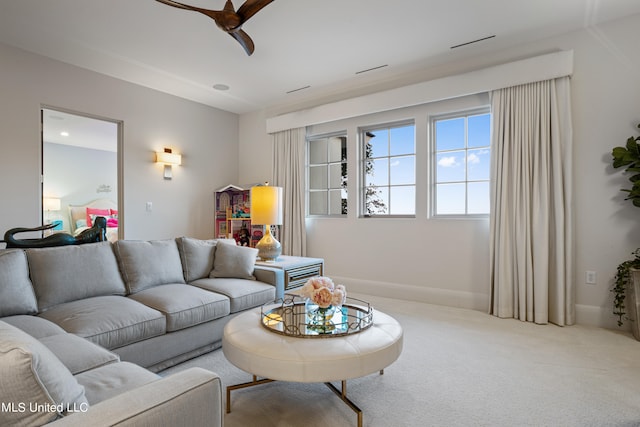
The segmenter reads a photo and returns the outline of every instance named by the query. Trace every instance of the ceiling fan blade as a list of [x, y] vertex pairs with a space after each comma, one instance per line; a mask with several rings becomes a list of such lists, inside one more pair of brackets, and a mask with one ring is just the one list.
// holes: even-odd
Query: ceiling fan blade
[[253, 42], [247, 33], [242, 30], [227, 33], [240, 43], [240, 44], [245, 50], [250, 57], [254, 51], [255, 47]]
[[238, 12], [234, 12], [234, 7], [231, 0], [227, 0], [223, 10], [211, 10], [185, 4], [172, 0], [155, 0], [163, 4], [182, 9], [199, 12], [211, 18], [215, 21], [217, 26], [230, 35], [242, 46], [248, 55], [252, 55], [255, 48], [253, 41], [241, 28], [242, 24], [248, 19], [264, 7], [274, 0], [247, 0], [240, 8]]
[[171, 0], [155, 0], [157, 1], [166, 5], [167, 5], [182, 9], [187, 10], [199, 12], [213, 19], [217, 23], [219, 18], [223, 12], [214, 10], [205, 9], [181, 3]]
[[155, 0], [157, 1], [164, 4], [178, 8], [184, 9], [187, 10], [194, 10], [196, 9], [192, 6], [191, 6], [174, 1], [170, 0]]
[[270, 3], [275, 0], [248, 0], [240, 6], [236, 13], [240, 16], [242, 23], [245, 22], [259, 11]]

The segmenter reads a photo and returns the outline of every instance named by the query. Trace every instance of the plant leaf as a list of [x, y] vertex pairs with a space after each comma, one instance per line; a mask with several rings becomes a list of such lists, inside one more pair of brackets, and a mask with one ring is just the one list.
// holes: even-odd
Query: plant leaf
[[630, 154], [637, 159], [639, 154], [638, 145], [634, 137], [628, 137], [626, 147]]

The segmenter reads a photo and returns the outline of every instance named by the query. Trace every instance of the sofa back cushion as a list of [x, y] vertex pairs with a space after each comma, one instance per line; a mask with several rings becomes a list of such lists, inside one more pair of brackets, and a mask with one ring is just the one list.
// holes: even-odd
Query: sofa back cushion
[[114, 295], [124, 295], [126, 291], [111, 244], [106, 242], [88, 244], [26, 250], [31, 277], [38, 303], [39, 310], [44, 311], [58, 304], [97, 296]]
[[180, 254], [184, 276], [185, 280], [189, 283], [196, 280], [209, 277], [214, 265], [214, 260], [217, 246], [223, 244], [228, 244], [236, 247], [236, 241], [233, 239], [217, 239], [203, 240], [187, 237], [179, 237], [176, 240]]
[[216, 248], [217, 240], [203, 240], [187, 237], [178, 237], [176, 241], [180, 255], [184, 277], [187, 282], [191, 282], [195, 280], [207, 277], [213, 268], [214, 256]]
[[151, 287], [166, 284], [185, 283], [179, 254], [176, 241], [172, 239], [170, 240], [142, 241], [134, 241], [120, 240], [114, 243], [115, 252], [119, 262], [121, 271], [129, 293], [135, 293]]
[[0, 425], [43, 425], [70, 411], [77, 411], [87, 409], [88, 405], [84, 390], [66, 367], [43, 344], [19, 329], [0, 321], [0, 379], [0, 403], [11, 405], [10, 410], [0, 411]]
[[37, 311], [37, 304], [34, 291], [29, 277], [29, 273], [26, 255], [23, 250], [2, 250], [0, 253], [0, 317], [27, 314], [35, 314]]

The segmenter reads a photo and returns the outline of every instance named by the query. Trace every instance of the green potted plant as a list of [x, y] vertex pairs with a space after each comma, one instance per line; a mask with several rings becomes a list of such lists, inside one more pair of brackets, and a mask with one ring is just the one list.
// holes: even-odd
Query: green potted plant
[[640, 248], [633, 252], [634, 258], [623, 262], [618, 265], [613, 287], [611, 291], [614, 295], [614, 309], [612, 313], [619, 317], [617, 322], [618, 326], [622, 326], [624, 321], [627, 317], [625, 303], [626, 291], [631, 285], [632, 274], [634, 270], [640, 269]]
[[[631, 189], [621, 189], [621, 191], [629, 193], [625, 200], [630, 200], [635, 207], [640, 207], [640, 148], [638, 142], [640, 140], [640, 136], [636, 137], [629, 137], [625, 147], [615, 147], [612, 152], [613, 158], [613, 167], [615, 168], [626, 167], [625, 172], [631, 173], [629, 180], [631, 181], [632, 185]], [[640, 129], [640, 124], [638, 126]]]
[[[623, 262], [618, 265], [613, 288], [611, 290], [614, 295], [614, 308], [613, 312], [618, 318], [618, 326], [622, 326], [625, 319], [633, 320], [632, 332], [635, 338], [640, 340], [640, 326], [638, 320], [638, 305], [637, 301], [640, 296], [640, 254], [640, 248], [633, 252], [634, 258]], [[620, 189], [628, 194], [625, 200], [630, 200], [635, 207], [640, 207], [640, 136], [636, 137], [628, 137], [625, 147], [615, 147], [612, 151], [614, 168], [626, 167], [625, 172], [630, 173], [629, 180], [632, 184], [631, 189]]]

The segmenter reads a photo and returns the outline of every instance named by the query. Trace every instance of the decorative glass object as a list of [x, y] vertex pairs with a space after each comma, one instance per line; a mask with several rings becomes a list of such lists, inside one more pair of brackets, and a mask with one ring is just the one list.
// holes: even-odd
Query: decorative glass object
[[320, 334], [329, 333], [336, 329], [333, 320], [333, 318], [337, 310], [342, 308], [331, 305], [327, 307], [321, 307], [308, 297], [305, 303], [305, 309], [307, 320], [307, 328]]
[[334, 306], [322, 308], [307, 299], [297, 295], [285, 294], [285, 298], [280, 300], [275, 304], [267, 304], [261, 308], [261, 324], [271, 332], [293, 337], [306, 338], [330, 338], [354, 334], [367, 329], [373, 324], [373, 309], [369, 303], [355, 298], [346, 297], [345, 303], [340, 307]]

